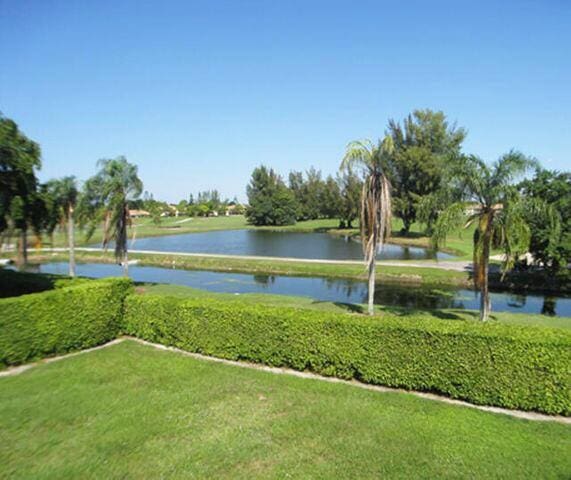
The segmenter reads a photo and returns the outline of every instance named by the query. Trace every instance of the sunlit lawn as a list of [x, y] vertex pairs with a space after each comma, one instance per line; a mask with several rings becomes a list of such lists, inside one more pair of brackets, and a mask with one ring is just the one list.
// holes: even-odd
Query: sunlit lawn
[[[207, 298], [222, 299], [232, 302], [242, 302], [252, 304], [259, 304], [342, 312], [366, 312], [366, 305], [346, 304], [315, 300], [309, 297], [294, 296], [258, 293], [250, 293], [237, 295], [228, 293], [216, 293], [179, 285], [156, 284], [137, 287], [137, 291], [142, 294], [153, 295], [169, 295], [181, 298]], [[443, 319], [451, 321], [479, 321], [479, 312], [471, 310], [459, 309], [417, 309], [377, 305], [376, 310], [378, 315], [395, 315], [413, 321], [421, 316]], [[489, 321], [519, 325], [571, 329], [571, 317], [553, 317], [539, 314], [500, 312], [493, 312]], [[446, 295], [448, 291], [444, 290], [441, 294]]]
[[487, 478], [567, 478], [571, 469], [571, 427], [549, 422], [531, 422], [422, 399], [400, 393], [378, 393], [344, 385], [285, 376], [196, 360], [176, 353], [160, 351], [130, 341], [105, 349], [35, 368], [16, 377], [0, 378], [0, 478], [95, 478]]

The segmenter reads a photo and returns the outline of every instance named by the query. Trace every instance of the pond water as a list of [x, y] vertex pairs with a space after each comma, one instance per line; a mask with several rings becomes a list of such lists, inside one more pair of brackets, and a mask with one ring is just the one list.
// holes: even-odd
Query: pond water
[[[129, 244], [129, 249], [197, 253], [259, 256], [347, 260], [358, 260], [363, 258], [361, 243], [348, 237], [321, 233], [280, 232], [248, 230], [226, 230], [209, 232], [162, 236], [137, 239]], [[453, 258], [452, 255], [422, 248], [387, 244], [378, 255], [379, 259], [403, 260], [416, 259], [444, 259]]]
[[[129, 268], [130, 277], [136, 281], [183, 285], [219, 293], [264, 293], [311, 297], [319, 301], [362, 304], [367, 300], [367, 286], [365, 281], [311, 277], [297, 277], [182, 270], [134, 265]], [[479, 296], [473, 290], [449, 288], [432, 288], [408, 285], [384, 284], [375, 291], [375, 303], [390, 306], [437, 309], [446, 308], [479, 309]], [[493, 311], [540, 313], [562, 316], [571, 316], [571, 298], [540, 295], [519, 295], [502, 292], [492, 292], [491, 296]], [[122, 275], [121, 266], [109, 264], [77, 264], [77, 275], [96, 278]], [[44, 263], [38, 267], [40, 272], [66, 275], [68, 271], [68, 263]]]

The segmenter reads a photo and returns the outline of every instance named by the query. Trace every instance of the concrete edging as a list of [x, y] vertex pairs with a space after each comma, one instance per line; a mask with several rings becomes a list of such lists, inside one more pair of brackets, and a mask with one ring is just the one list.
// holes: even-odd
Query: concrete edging
[[109, 347], [128, 340], [160, 350], [173, 352], [199, 360], [267, 372], [280, 375], [286, 375], [309, 379], [341, 384], [383, 393], [403, 393], [425, 399], [474, 409], [486, 412], [505, 415], [516, 418], [534, 421], [547, 421], [571, 425], [571, 418], [558, 415], [553, 416], [541, 413], [517, 410], [512, 410], [500, 407], [476, 405], [468, 402], [430, 393], [388, 387], [363, 383], [356, 380], [345, 380], [334, 377], [328, 377], [309, 372], [303, 372], [287, 368], [273, 367], [255, 363], [234, 361], [185, 351], [177, 348], [151, 342], [128, 336], [124, 336], [99, 346], [60, 356], [48, 358], [32, 363], [10, 368], [0, 372], [0, 378], [17, 375], [37, 366], [62, 360]]

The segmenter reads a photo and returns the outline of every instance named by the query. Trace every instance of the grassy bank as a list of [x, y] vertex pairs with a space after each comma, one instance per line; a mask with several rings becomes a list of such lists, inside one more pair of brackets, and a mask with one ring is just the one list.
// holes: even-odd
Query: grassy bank
[[[138, 261], [140, 265], [155, 266], [193, 270], [207, 270], [223, 272], [305, 276], [314, 276], [362, 280], [367, 279], [364, 267], [358, 264], [330, 263], [326, 264], [296, 261], [265, 260], [199, 256], [138, 254], [130, 252], [129, 259]], [[384, 265], [380, 262], [377, 271], [377, 281], [382, 282], [392, 282], [418, 284], [471, 286], [470, 273], [434, 268], [404, 267]], [[77, 261], [86, 263], [92, 262], [115, 263], [112, 252], [88, 252], [76, 251]], [[38, 252], [31, 250], [29, 256], [30, 262], [67, 261], [68, 257], [67, 253], [61, 252], [56, 253]]]
[[128, 342], [116, 346], [36, 368], [16, 377], [0, 378], [0, 422], [4, 441], [0, 443], [0, 477], [41, 478], [459, 478], [564, 478], [571, 470], [569, 425], [531, 422], [422, 399], [400, 393], [377, 393], [348, 386], [284, 376], [205, 362]]
[[[139, 295], [166, 295], [181, 298], [208, 298], [253, 305], [262, 305], [282, 307], [291, 307], [333, 312], [344, 312], [363, 313], [367, 310], [365, 305], [340, 303], [314, 300], [308, 297], [252, 293], [238, 295], [222, 293], [215, 293], [179, 285], [157, 284], [150, 284], [146, 285], [139, 285], [136, 290]], [[390, 316], [409, 317], [417, 319], [421, 317], [441, 319], [455, 321], [479, 321], [479, 312], [473, 310], [455, 309], [416, 309], [379, 305], [375, 305], [375, 311], [377, 315], [389, 314]], [[536, 314], [522, 313], [492, 312], [489, 323], [502, 323], [516, 325], [571, 329], [571, 318], [565, 317], [553, 317]]]

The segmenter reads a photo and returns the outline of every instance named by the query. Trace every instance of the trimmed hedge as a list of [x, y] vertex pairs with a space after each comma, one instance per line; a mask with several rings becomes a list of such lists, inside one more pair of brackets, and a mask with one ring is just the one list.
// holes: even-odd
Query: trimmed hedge
[[73, 278], [60, 275], [25, 272], [21, 272], [3, 268], [0, 268], [0, 298], [13, 297], [31, 293], [37, 293], [49, 290], [90, 282], [91, 280], [77, 277]]
[[91, 347], [104, 343], [117, 337], [121, 331], [124, 299], [133, 286], [129, 279], [106, 279], [97, 281], [91, 281], [42, 293], [31, 294], [19, 297], [0, 299], [0, 367], [15, 365], [48, 356]]
[[561, 330], [459, 321], [442, 321], [419, 316], [402, 318], [385, 316], [379, 319], [345, 314], [202, 299], [183, 299], [165, 296], [130, 295], [126, 298], [124, 331], [133, 336], [190, 351], [235, 360], [243, 360], [303, 370], [376, 384], [416, 390], [437, 392], [478, 404], [492, 405], [515, 409], [534, 410], [552, 414], [571, 415], [571, 333]]

